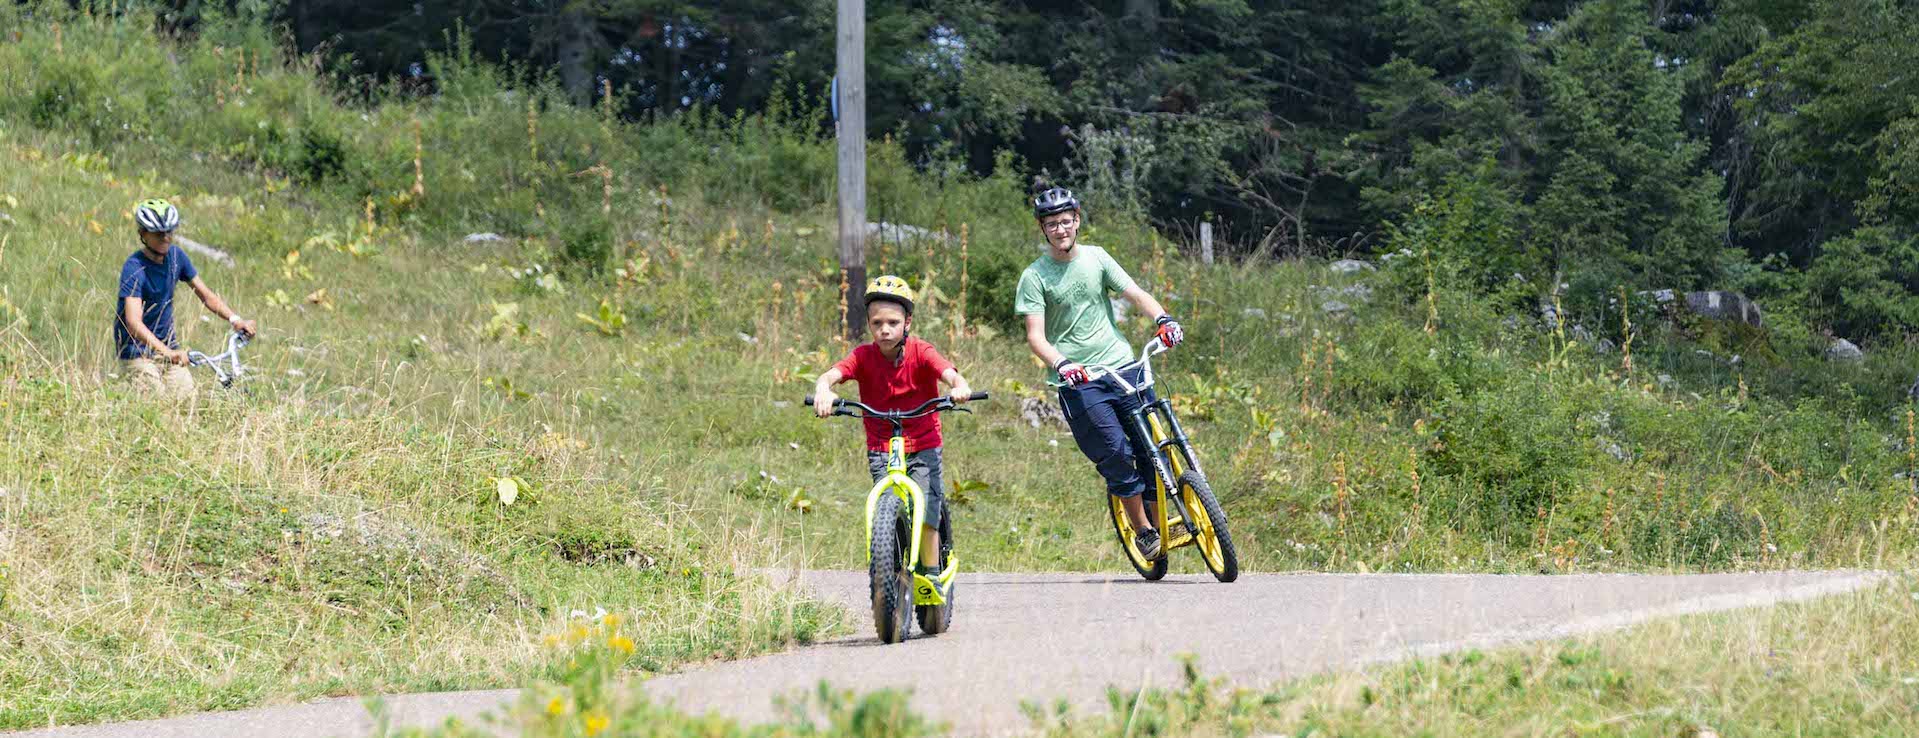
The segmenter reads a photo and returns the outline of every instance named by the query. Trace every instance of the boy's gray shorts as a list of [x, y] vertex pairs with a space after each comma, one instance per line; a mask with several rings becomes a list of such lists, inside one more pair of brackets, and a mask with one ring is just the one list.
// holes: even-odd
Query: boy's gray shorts
[[[924, 524], [937, 528], [945, 505], [942, 472], [942, 449], [937, 447], [906, 454], [907, 475], [921, 488], [925, 501]], [[868, 451], [869, 470], [875, 483], [887, 473], [887, 453]]]

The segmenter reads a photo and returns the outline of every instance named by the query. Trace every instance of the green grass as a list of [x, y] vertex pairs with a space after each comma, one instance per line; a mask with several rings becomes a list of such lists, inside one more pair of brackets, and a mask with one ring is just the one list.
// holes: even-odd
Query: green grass
[[[572, 610], [602, 606], [635, 617], [642, 668], [753, 652], [834, 631], [836, 616], [736, 572], [765, 567], [860, 567], [866, 473], [856, 424], [813, 420], [798, 403], [814, 377], [848, 349], [831, 336], [839, 317], [829, 182], [832, 147], [812, 130], [805, 104], [731, 120], [699, 115], [634, 126], [539, 102], [530, 138], [526, 101], [547, 95], [455, 54], [441, 63], [444, 96], [342, 105], [306, 65], [283, 59], [259, 29], [219, 26], [197, 40], [160, 40], [142, 21], [67, 18], [60, 52], [45, 22], [26, 23], [0, 46], [0, 365], [10, 439], [0, 469], [6, 597], [0, 682], [10, 687], [0, 726], [137, 717], [327, 694], [518, 683], [551, 664], [533, 643]], [[1088, 240], [1106, 246], [1186, 322], [1189, 344], [1164, 359], [1162, 375], [1224, 503], [1246, 569], [1557, 571], [1893, 566], [1910, 560], [1917, 523], [1904, 387], [1919, 346], [1877, 345], [1863, 365], [1829, 365], [1790, 315], [1762, 336], [1636, 315], [1635, 366], [1534, 325], [1503, 326], [1524, 304], [1455, 288], [1440, 264], [1430, 295], [1440, 320], [1427, 332], [1427, 272], [1416, 258], [1368, 275], [1333, 275], [1318, 261], [1202, 266], [1133, 221], [1096, 213]], [[1040, 369], [1008, 329], [1012, 281], [1037, 252], [1010, 160], [993, 179], [915, 172], [895, 145], [874, 143], [870, 179], [893, 219], [967, 233], [966, 245], [876, 244], [871, 267], [910, 275], [927, 306], [917, 327], [996, 399], [950, 421], [947, 479], [968, 484], [955, 503], [959, 548], [970, 569], [1126, 571], [1104, 516], [1100, 484], [1062, 427], [1028, 427], [1019, 402], [1046, 398]], [[183, 206], [188, 236], [232, 251], [232, 268], [199, 259], [210, 284], [266, 332], [247, 352], [258, 373], [239, 397], [209, 391], [191, 408], [144, 407], [110, 379], [111, 279], [134, 246], [127, 207], [156, 194]], [[372, 512], [368, 540], [417, 540], [439, 559], [394, 561], [358, 533], [318, 544], [314, 529]], [[1321, 312], [1328, 291], [1364, 282], [1375, 294], [1342, 317]], [[222, 330], [192, 304], [180, 310], [189, 345], [216, 345]], [[223, 81], [242, 46], [265, 59], [243, 88]], [[488, 497], [500, 476], [526, 480], [527, 500], [507, 509]], [[600, 178], [572, 175], [601, 162], [614, 169], [613, 214], [602, 217]], [[425, 136], [424, 196], [411, 195], [414, 119]], [[1586, 317], [1595, 334], [1619, 338], [1616, 315]], [[472, 231], [500, 231], [506, 243], [464, 244]], [[1174, 571], [1200, 572], [1198, 557], [1177, 553]], [[566, 559], [652, 562], [638, 569]]]
[[[313, 397], [213, 396], [189, 408], [166, 408], [128, 396], [124, 386], [15, 368], [0, 374], [0, 416], [7, 429], [0, 464], [0, 559], [6, 572], [0, 616], [1, 725], [12, 727], [147, 717], [329, 695], [510, 686], [544, 675], [551, 662], [536, 642], [574, 609], [626, 613], [641, 644], [632, 666], [657, 671], [690, 660], [742, 656], [816, 639], [844, 627], [840, 614], [742, 570], [731, 551], [778, 549], [769, 537], [748, 529], [715, 541], [685, 520], [700, 513], [650, 487], [620, 483], [601, 462], [551, 438], [465, 428], [436, 429], [388, 412], [346, 416]], [[488, 475], [511, 473], [531, 486], [512, 507], [499, 504]]]

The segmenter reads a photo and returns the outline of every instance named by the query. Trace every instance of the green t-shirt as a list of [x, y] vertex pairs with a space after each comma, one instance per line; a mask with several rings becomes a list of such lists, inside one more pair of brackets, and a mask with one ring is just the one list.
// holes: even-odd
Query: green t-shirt
[[[1081, 244], [1071, 261], [1062, 263], [1044, 254], [1025, 269], [1017, 286], [1015, 310], [1020, 315], [1043, 315], [1045, 336], [1066, 358], [1083, 366], [1117, 366], [1133, 360], [1132, 350], [1118, 330], [1108, 294], [1122, 292], [1134, 286], [1132, 278], [1100, 247]], [[1049, 372], [1050, 379], [1058, 381], [1057, 372]]]

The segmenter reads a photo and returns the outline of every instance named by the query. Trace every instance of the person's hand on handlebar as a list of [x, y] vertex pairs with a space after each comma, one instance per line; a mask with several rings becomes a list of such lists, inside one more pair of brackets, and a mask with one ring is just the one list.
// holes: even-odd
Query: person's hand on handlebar
[[1068, 386], [1074, 386], [1085, 382], [1088, 378], [1088, 374], [1082, 366], [1063, 357], [1060, 362], [1055, 368], [1061, 379], [1062, 383]]
[[1162, 315], [1156, 320], [1157, 327], [1156, 338], [1162, 342], [1169, 350], [1183, 342], [1183, 330], [1179, 323], [1170, 315]]
[[816, 391], [813, 398], [813, 406], [816, 417], [823, 418], [829, 417], [834, 414], [837, 397], [830, 389]]
[[972, 400], [973, 390], [968, 386], [961, 384], [952, 387], [949, 393], [949, 397], [954, 405], [962, 405]]
[[184, 350], [168, 348], [164, 348], [156, 351], [157, 356], [166, 363], [181, 366], [187, 366], [190, 362], [188, 353]]
[[229, 322], [232, 328], [244, 335], [249, 339], [257, 337], [257, 322], [249, 319], [243, 319], [236, 315], [229, 317]]

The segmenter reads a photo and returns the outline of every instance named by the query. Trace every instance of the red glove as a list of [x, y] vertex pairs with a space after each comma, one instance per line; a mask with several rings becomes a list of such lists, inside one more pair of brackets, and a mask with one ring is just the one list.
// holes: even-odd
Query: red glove
[[1056, 369], [1060, 376], [1063, 383], [1067, 386], [1074, 386], [1086, 382], [1088, 378], [1086, 370], [1078, 364], [1063, 359]]
[[1162, 315], [1157, 320], [1158, 328], [1156, 336], [1167, 348], [1172, 348], [1183, 342], [1183, 331], [1179, 323], [1169, 315]]

